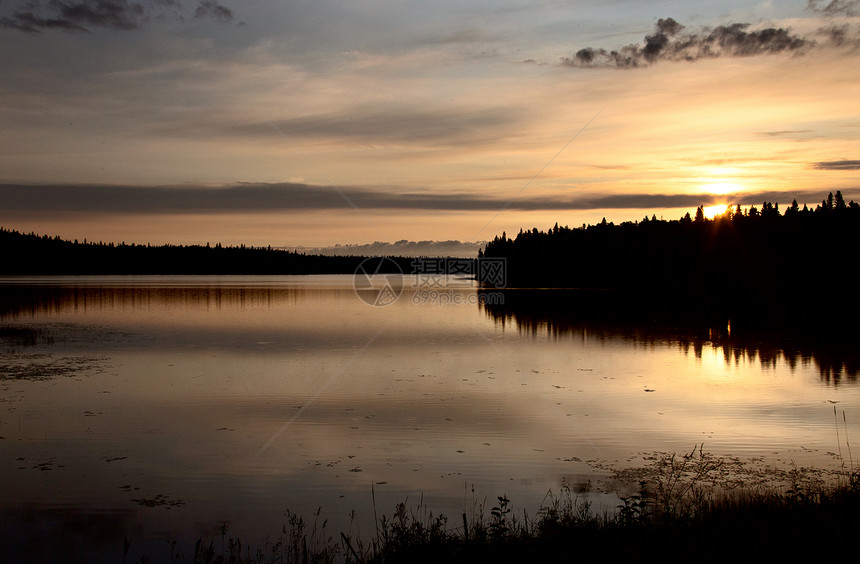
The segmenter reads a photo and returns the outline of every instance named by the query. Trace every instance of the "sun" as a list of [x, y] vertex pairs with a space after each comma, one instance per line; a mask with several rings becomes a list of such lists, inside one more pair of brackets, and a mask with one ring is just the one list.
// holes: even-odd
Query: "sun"
[[[745, 190], [743, 186], [724, 177], [720, 179], [720, 176], [715, 175], [710, 178], [702, 179], [706, 182], [701, 184], [701, 188], [704, 192], [715, 196], [728, 196], [731, 194], [741, 193]], [[727, 203], [722, 203], [703, 207], [704, 216], [710, 220], [726, 212], [728, 205]]]
[[724, 213], [727, 209], [728, 205], [726, 204], [707, 206], [703, 208], [703, 212], [705, 217], [709, 219], [713, 219], [715, 217]]

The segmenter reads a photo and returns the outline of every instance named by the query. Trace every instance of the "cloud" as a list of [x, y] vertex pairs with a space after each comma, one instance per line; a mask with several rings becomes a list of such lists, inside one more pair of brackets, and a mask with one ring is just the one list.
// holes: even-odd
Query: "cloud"
[[846, 22], [846, 20], [860, 15], [860, 0], [832, 0], [826, 3], [819, 0], [808, 0], [807, 9], [827, 20], [827, 25], [818, 29], [818, 33], [824, 37], [829, 44], [836, 46], [860, 47], [860, 26]]
[[[0, 208], [6, 216], [23, 213], [67, 213], [71, 212], [113, 214], [193, 214], [267, 212], [300, 212], [314, 210], [349, 210], [355, 207], [365, 210], [496, 212], [501, 209], [532, 211], [612, 209], [642, 209], [649, 210], [729, 203], [759, 203], [765, 200], [783, 202], [796, 198], [800, 201], [817, 202], [824, 196], [818, 192], [764, 192], [717, 195], [708, 193], [694, 194], [646, 194], [634, 193], [602, 194], [569, 192], [552, 196], [542, 195], [516, 199], [509, 203], [509, 195], [487, 195], [458, 192], [444, 194], [409, 191], [399, 187], [324, 186], [292, 183], [248, 183], [222, 187], [191, 185], [174, 186], [36, 185], [0, 184]], [[857, 166], [858, 161], [837, 161], [837, 164], [853, 163]]]
[[824, 161], [815, 163], [813, 168], [821, 170], [860, 170], [860, 160], [839, 160], [837, 161]]
[[775, 137], [780, 136], [787, 136], [800, 135], [812, 132], [814, 130], [805, 129], [800, 130], [784, 130], [768, 131], [756, 132], [760, 135]]
[[142, 4], [135, 2], [129, 2], [122, 0], [98, 0], [94, 1], [66, 4], [59, 4], [61, 15], [69, 20], [98, 27], [121, 29], [135, 29], [146, 19], [146, 13]]
[[226, 23], [233, 19], [233, 14], [230, 9], [213, 0], [204, 0], [200, 2], [195, 11], [195, 18], [209, 18], [214, 19], [217, 21]]
[[608, 67], [627, 69], [647, 66], [658, 61], [693, 61], [723, 57], [737, 57], [788, 52], [800, 52], [813, 45], [813, 41], [794, 34], [787, 28], [768, 28], [750, 31], [747, 23], [734, 23], [713, 28], [703, 28], [698, 32], [692, 32], [672, 18], [657, 20], [654, 33], [646, 35], [642, 45], [632, 44], [613, 50], [588, 47], [580, 50], [571, 56], [562, 58], [562, 65], [583, 68]]
[[70, 20], [56, 17], [42, 17], [36, 14], [16, 11], [11, 17], [4, 17], [0, 18], [0, 27], [3, 27], [31, 33], [37, 33], [44, 29], [63, 29], [73, 31], [86, 31], [86, 29]]
[[256, 137], [277, 138], [331, 138], [359, 140], [367, 142], [399, 143], [403, 144], [418, 143], [422, 144], [435, 143], [460, 145], [477, 143], [496, 138], [499, 130], [514, 124], [519, 120], [517, 112], [512, 112], [510, 108], [502, 108], [475, 110], [471, 109], [429, 109], [391, 108], [385, 110], [358, 107], [345, 111], [338, 111], [270, 121], [219, 123], [210, 118], [197, 122], [176, 123], [156, 129], [155, 133], [171, 136], [202, 137], [208, 138], [213, 135], [252, 138]]
[[829, 44], [838, 47], [860, 47], [860, 26], [857, 25], [853, 26], [848, 23], [835, 23], [818, 29], [818, 34], [822, 35]]
[[[182, 21], [181, 3], [177, 0], [143, 0], [139, 1], [117, 0], [83, 0], [73, 1], [51, 0], [20, 1], [10, 17], [0, 17], [0, 26], [25, 32], [38, 33], [47, 30], [62, 29], [72, 31], [88, 31], [92, 28], [102, 28], [120, 30], [135, 30], [154, 19], [170, 18]], [[233, 17], [232, 11], [213, 0], [202, 0], [195, 9], [195, 18], [210, 18], [220, 22], [230, 21]]]
[[669, 18], [660, 18], [655, 25], [656, 31], [671, 36], [676, 35], [686, 27], [671, 18]]
[[852, 17], [860, 14], [860, 0], [832, 0], [826, 3], [819, 0], [808, 0], [807, 8], [813, 12], [819, 14], [829, 17], [845, 16]]

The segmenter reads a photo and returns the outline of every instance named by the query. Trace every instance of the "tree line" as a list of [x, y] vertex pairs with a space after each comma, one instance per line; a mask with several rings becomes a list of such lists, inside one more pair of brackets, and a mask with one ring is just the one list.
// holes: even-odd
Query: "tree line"
[[[160, 246], [106, 242], [70, 241], [33, 233], [22, 233], [0, 227], [0, 275], [68, 275], [153, 274], [216, 275], [245, 274], [352, 274], [366, 257], [358, 256], [330, 256], [311, 254], [268, 247], [207, 245], [176, 245], [166, 244]], [[405, 257], [390, 257], [400, 266], [403, 272], [408, 272], [412, 259]]]
[[574, 228], [556, 225], [547, 231], [521, 230], [513, 239], [502, 233], [487, 244], [479, 256], [505, 258], [507, 263], [506, 287], [544, 287], [636, 290], [647, 295], [692, 295], [706, 299], [756, 296], [764, 300], [791, 297], [796, 300], [808, 300], [812, 307], [834, 307], [826, 293], [853, 288], [849, 278], [860, 236], [860, 205], [854, 202], [846, 203], [841, 191], [831, 194], [813, 209], [805, 204], [801, 207], [795, 199], [782, 213], [778, 203], [763, 202], [761, 208], [733, 206], [712, 219], [706, 218], [703, 206], [677, 220], [650, 218], [616, 224], [606, 221]]

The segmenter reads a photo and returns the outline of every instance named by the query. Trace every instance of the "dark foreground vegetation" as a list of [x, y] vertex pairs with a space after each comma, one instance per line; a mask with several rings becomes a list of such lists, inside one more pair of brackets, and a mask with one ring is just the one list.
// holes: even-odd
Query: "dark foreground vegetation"
[[[226, 526], [217, 538], [201, 538], [187, 554], [168, 541], [163, 553], [142, 557], [140, 561], [211, 563], [350, 563], [595, 562], [639, 562], [818, 561], [825, 558], [835, 562], [854, 561], [857, 549], [855, 534], [860, 523], [860, 473], [846, 469], [830, 472], [808, 468], [775, 469], [759, 461], [758, 465], [711, 455], [699, 447], [684, 455], [657, 453], [646, 466], [614, 472], [611, 480], [618, 488], [619, 502], [614, 512], [595, 512], [585, 498], [586, 486], [563, 483], [558, 493], [548, 493], [538, 513], [531, 516], [517, 509], [505, 495], [488, 504], [476, 504], [471, 511], [451, 519], [431, 514], [424, 506], [397, 505], [393, 515], [379, 518], [373, 538], [363, 539], [346, 532], [332, 533], [318, 515], [312, 523], [290, 512], [281, 533], [263, 547], [248, 547], [238, 538], [231, 538]], [[127, 554], [134, 542], [127, 540], [123, 548]]]
[[485, 257], [504, 257], [507, 261], [507, 287], [593, 288], [632, 291], [640, 295], [685, 295], [707, 301], [756, 298], [762, 302], [784, 299], [794, 299], [793, 307], [830, 307], [839, 296], [836, 292], [853, 288], [849, 273], [860, 238], [860, 206], [854, 202], [846, 203], [838, 190], [814, 209], [793, 203], [782, 213], [778, 204], [764, 202], [761, 208], [742, 209], [739, 205], [712, 219], [705, 218], [703, 208], [699, 208], [694, 218], [688, 214], [679, 220], [664, 221], [653, 216], [637, 222], [607, 223], [573, 228], [556, 226], [546, 231], [522, 231], [513, 239], [504, 233], [487, 244], [483, 252]]
[[[145, 274], [212, 275], [353, 274], [366, 256], [328, 256], [307, 254], [268, 247], [223, 246], [219, 243], [214, 245], [165, 245], [157, 246], [120, 243], [66, 241], [59, 238], [31, 233], [25, 234], [0, 227], [0, 275], [138, 275]], [[408, 272], [412, 258], [392, 257], [404, 273]]]

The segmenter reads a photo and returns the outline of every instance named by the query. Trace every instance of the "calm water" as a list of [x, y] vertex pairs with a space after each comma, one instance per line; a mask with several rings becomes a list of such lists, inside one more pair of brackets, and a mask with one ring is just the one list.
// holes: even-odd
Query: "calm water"
[[[505, 492], [519, 509], [535, 510], [548, 490], [590, 479], [597, 485], [608, 467], [642, 464], [642, 456], [653, 451], [688, 451], [702, 442], [711, 453], [762, 458], [769, 464], [839, 465], [838, 450], [847, 458], [846, 436], [860, 440], [860, 391], [854, 378], [808, 355], [800, 357], [726, 345], [700, 338], [690, 340], [579, 327], [564, 331], [511, 316], [493, 316], [477, 304], [477, 290], [459, 280], [434, 300], [407, 284], [398, 300], [385, 307], [370, 307], [354, 293], [352, 276], [296, 277], [118, 277], [0, 280], [4, 300], [0, 312], [0, 504], [5, 541], [16, 536], [62, 538], [62, 546], [120, 556], [123, 537], [133, 539], [135, 551], [165, 554], [166, 538], [192, 544], [199, 535], [220, 538], [219, 527], [229, 521], [230, 533], [254, 542], [279, 533], [287, 509], [310, 517], [320, 507], [334, 533], [350, 526], [349, 510], [358, 512], [353, 526], [369, 537], [373, 530], [372, 488], [379, 513], [391, 513], [396, 502], [423, 500], [431, 510], [455, 516]], [[834, 407], [840, 412], [837, 442]]]

